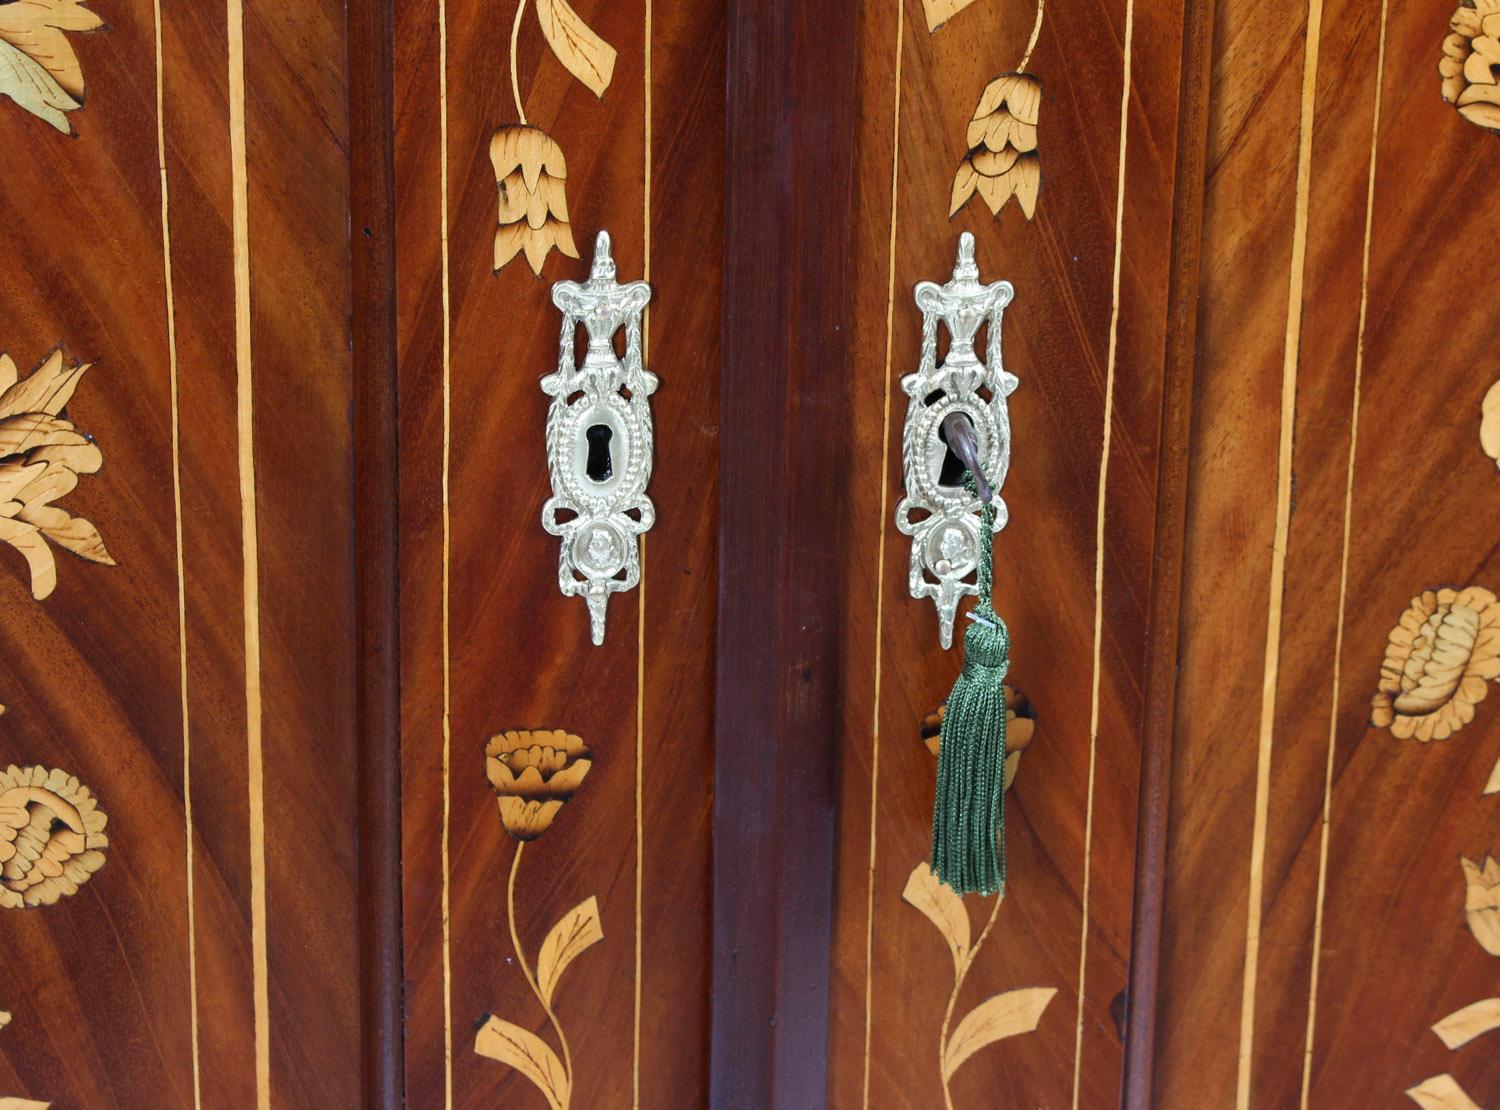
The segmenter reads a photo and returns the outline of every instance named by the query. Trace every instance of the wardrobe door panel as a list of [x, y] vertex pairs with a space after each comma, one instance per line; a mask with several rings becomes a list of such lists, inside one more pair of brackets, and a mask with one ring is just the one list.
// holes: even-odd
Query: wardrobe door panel
[[[722, 217], [724, 14], [720, 4], [478, 4], [468, 0], [397, 2], [395, 44], [400, 466], [403, 842], [407, 1100], [413, 1105], [701, 1105], [706, 1098], [719, 299]], [[619, 517], [616, 531], [560, 538], [542, 527], [550, 496], [547, 375], [559, 372], [561, 316], [552, 285], [587, 280], [599, 233], [608, 231], [619, 283], [651, 283], [637, 342], [658, 387], [650, 396], [655, 446], [624, 408], [595, 407], [584, 422], [597, 438], [575, 444], [587, 488], [607, 491], [635, 479], [633, 447], [650, 453], [649, 507], [619, 510], [649, 529], [637, 540]], [[610, 594], [596, 630], [587, 598], [560, 592], [575, 567], [621, 561], [638, 541], [639, 579]], [[599, 344], [595, 358], [628, 358], [628, 308], [615, 347]], [[585, 358], [574, 327], [562, 341], [570, 374]], [[560, 532], [580, 518], [576, 503], [551, 519]], [[579, 378], [560, 400], [585, 393]]]
[[[1159, 436], [1166, 397], [1167, 288], [1173, 236], [1182, 10], [1133, 4], [892, 3], [869, 6], [862, 22], [858, 148], [853, 453], [846, 593], [830, 1104], [840, 1106], [1111, 1105], [1119, 1101], [1134, 899], [1144, 697], [1158, 530]], [[913, 285], [950, 279], [960, 233], [973, 233], [980, 282], [1011, 281], [1016, 294], [1004, 314], [1004, 366], [1021, 381], [1008, 403], [1014, 453], [1003, 492], [1010, 523], [995, 537], [995, 605], [1014, 637], [1008, 682], [1029, 699], [1036, 730], [1006, 801], [1009, 879], [1004, 898], [952, 895], [928, 870], [937, 761], [920, 735], [923, 719], [941, 707], [959, 672], [965, 620], [959, 615], [952, 650], [941, 649], [937, 606], [909, 594], [912, 540], [895, 526], [903, 486], [903, 420], [908, 404], [901, 377], [916, 372], [925, 337]], [[939, 328], [937, 356], [951, 350]]]
[[1497, 151], [1479, 59], [1493, 47], [1496, 15], [1375, 3], [1219, 3], [1194, 455], [1168, 876], [1157, 1087], [1163, 1101], [1245, 1105], [1494, 1105], [1500, 1098], [1500, 1056], [1479, 1035], [1496, 1023], [1496, 775], [1500, 722], [1485, 694], [1495, 676], [1496, 513], [1500, 506], [1492, 309], [1481, 293], [1500, 278], [1494, 252], [1476, 248], [1474, 229], [1495, 224]]
[[0, 990], [0, 1096], [65, 1106], [349, 1106], [359, 1101], [351, 492], [347, 145], [342, 5], [313, 0], [287, 8], [50, 2], [0, 6], [0, 148], [5, 149], [0, 247], [0, 579], [0, 944], [8, 954]]

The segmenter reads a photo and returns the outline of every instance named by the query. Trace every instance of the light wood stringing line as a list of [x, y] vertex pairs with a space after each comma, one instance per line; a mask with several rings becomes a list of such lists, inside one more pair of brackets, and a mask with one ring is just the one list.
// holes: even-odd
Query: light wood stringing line
[[885, 553], [888, 510], [891, 396], [897, 229], [898, 220], [900, 124], [904, 42], [905, 0], [897, 0], [896, 41], [889, 220], [887, 304], [884, 359], [879, 514], [877, 524], [877, 557], [869, 826], [869, 852], [865, 938], [864, 1033], [862, 1071], [862, 1108], [869, 1109], [870, 1074], [873, 1019], [872, 1001], [874, 910], [877, 852], [877, 806], [879, 773], [883, 619], [885, 584]]
[[169, 205], [169, 193], [164, 120], [164, 74], [161, 0], [153, 0], [153, 16], [157, 158], [159, 172], [165, 312], [168, 348], [175, 559], [178, 627], [179, 683], [181, 710], [185, 851], [186, 907], [191, 1050], [194, 1108], [201, 1108], [201, 1072], [197, 986], [194, 836], [191, 775], [191, 743], [188, 688], [188, 662], [181, 469], [179, 379]]
[[1292, 247], [1289, 271], [1278, 452], [1275, 530], [1271, 554], [1268, 615], [1262, 689], [1251, 853], [1236, 1098], [1236, 1110], [1248, 1110], [1250, 1104], [1251, 1072], [1264, 880], [1264, 859], [1269, 807], [1269, 785], [1274, 733], [1286, 557], [1290, 519], [1293, 437], [1305, 267], [1313, 133], [1323, 0], [1309, 0], [1302, 82]]
[[1347, 454], [1339, 585], [1324, 786], [1321, 818], [1318, 873], [1309, 978], [1309, 991], [1299, 1107], [1306, 1110], [1309, 1100], [1327, 878], [1330, 835], [1331, 803], [1347, 593], [1356, 451], [1358, 437], [1368, 299], [1374, 192], [1377, 168], [1378, 137], [1382, 108], [1383, 76], [1389, 0], [1382, 0], [1381, 4], [1363, 235], [1360, 293], [1349, 442]]
[[444, 1058], [444, 1110], [453, 1110], [453, 1042], [450, 880], [451, 756], [451, 624], [450, 620], [451, 544], [450, 477], [451, 455], [451, 334], [452, 330], [448, 195], [449, 191], [448, 152], [448, 45], [446, 0], [437, 0], [439, 43], [439, 113], [440, 229], [442, 328], [442, 458], [441, 481], [442, 552], [441, 646], [442, 682], [442, 733], [441, 892]]
[[1134, 0], [1126, 0], [1124, 27], [1115, 214], [1115, 238], [1112, 274], [1112, 292], [1097, 503], [1089, 757], [1087, 778], [1077, 1006], [1072, 1083], [1072, 1108], [1079, 1107], [1082, 1066], [1082, 1044], [1085, 1019], [1087, 954], [1090, 928], [1091, 859], [1100, 708], [1106, 513], [1118, 347], [1123, 251], [1123, 217], [1126, 193], [1129, 106], [1132, 88]]
[[[634, 782], [635, 861], [633, 1042], [632, 1055], [632, 1107], [639, 1110], [641, 1085], [642, 947], [644, 843], [643, 798], [643, 764], [645, 685], [646, 590], [647, 584], [646, 535], [640, 535], [638, 598], [636, 731]], [[649, 286], [651, 278], [652, 91], [652, 39], [653, 1], [645, 0], [644, 25], [644, 105], [643, 180], [643, 278]], [[649, 368], [650, 338], [650, 306], [642, 311], [642, 359]]]
[[244, 46], [244, 0], [228, 0], [228, 78], [231, 155], [233, 244], [235, 301], [237, 433], [242, 540], [250, 852], [254, 1034], [257, 1108], [270, 1110], [269, 1022], [264, 787], [262, 722], [258, 547], [253, 427], [254, 421]]

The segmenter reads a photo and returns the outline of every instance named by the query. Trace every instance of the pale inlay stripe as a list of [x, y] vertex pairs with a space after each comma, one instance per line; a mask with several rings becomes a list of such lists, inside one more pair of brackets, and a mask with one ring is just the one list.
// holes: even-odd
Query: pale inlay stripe
[[1082, 1043], [1085, 1019], [1087, 957], [1090, 929], [1091, 859], [1098, 738], [1100, 713], [1105, 559], [1105, 530], [1120, 316], [1123, 245], [1123, 218], [1126, 190], [1129, 106], [1132, 88], [1134, 0], [1126, 0], [1122, 63], [1122, 91], [1120, 100], [1111, 310], [1109, 328], [1101, 452], [1096, 512], [1092, 664], [1089, 756], [1087, 777], [1077, 1007], [1072, 1084], [1072, 1108], [1079, 1107], [1082, 1064]]
[[164, 74], [161, 0], [153, 0], [156, 130], [159, 173], [165, 310], [168, 347], [175, 548], [182, 745], [188, 969], [191, 1049], [194, 1107], [201, 1107], [201, 1079], [197, 985], [194, 838], [192, 801], [185, 579], [181, 479], [180, 425], [174, 279], [172, 263], [168, 180], [164, 120]]
[[1340, 571], [1323, 800], [1320, 835], [1318, 875], [1300, 1104], [1305, 1109], [1309, 1099], [1326, 888], [1330, 832], [1331, 802], [1348, 577], [1354, 480], [1362, 384], [1374, 197], [1379, 129], [1382, 109], [1383, 72], [1389, 0], [1382, 0], [1375, 77], [1362, 251], [1360, 296], [1351, 409], [1350, 437], [1347, 454]]
[[887, 300], [884, 361], [879, 513], [877, 523], [877, 557], [869, 824], [869, 842], [865, 939], [864, 1032], [862, 1075], [862, 1106], [867, 1110], [869, 1106], [873, 1011], [872, 1007], [874, 904], [876, 879], [879, 769], [885, 545], [887, 524], [893, 327], [896, 258], [899, 150], [905, 14], [904, 0], [898, 0], [896, 24], [893, 115], [892, 113]]
[[1245, 1110], [1250, 1105], [1252, 1056], [1262, 918], [1265, 855], [1285, 579], [1285, 567], [1290, 519], [1293, 439], [1305, 268], [1312, 145], [1322, 11], [1322, 0], [1309, 0], [1302, 82], [1292, 248], [1289, 270], [1278, 453], [1275, 530], [1271, 554], [1268, 615], [1262, 687], [1249, 884], [1236, 1098], [1237, 1110]]
[[[646, 534], [640, 536], [640, 574], [638, 588], [637, 682], [634, 801], [635, 843], [633, 1047], [632, 1054], [632, 1106], [639, 1109], [641, 1086], [640, 1058], [641, 1054], [644, 832], [643, 817], [643, 757], [645, 706], [646, 586]], [[644, 66], [643, 217], [643, 278], [649, 285], [651, 276], [652, 118], [652, 42], [653, 0], [645, 0], [644, 25]], [[650, 366], [650, 306], [642, 312], [642, 358], [645, 365]]]
[[253, 426], [253, 391], [244, 46], [244, 0], [228, 0], [228, 82], [231, 154], [233, 250], [234, 263], [238, 464], [242, 536], [250, 870], [251, 874], [251, 924], [256, 1090], [257, 1110], [270, 1110], [270, 1088], [266, 870], [262, 725], [258, 544]]
[[449, 1110], [453, 1107], [453, 1031], [450, 899], [451, 735], [451, 648], [450, 619], [451, 527], [450, 498], [451, 436], [451, 292], [449, 246], [448, 97], [448, 45], [446, 0], [438, 0], [440, 122], [439, 127], [441, 288], [442, 317], [442, 455], [441, 488], [442, 547], [441, 604], [442, 724], [441, 902], [444, 1060], [444, 1106]]

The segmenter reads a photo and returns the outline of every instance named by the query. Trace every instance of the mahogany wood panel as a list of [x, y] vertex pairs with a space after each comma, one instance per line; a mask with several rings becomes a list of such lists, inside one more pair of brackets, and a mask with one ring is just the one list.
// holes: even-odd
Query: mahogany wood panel
[[[0, 1097], [24, 1096], [64, 1106], [351, 1105], [359, 1100], [351, 532], [348, 177], [343, 7], [321, 1], [269, 8], [167, 5], [158, 42], [154, 8], [97, 1], [108, 29], [70, 36], [88, 85], [85, 105], [67, 117], [79, 136], [69, 140], [7, 98], [0, 102], [0, 146], [6, 150], [0, 264], [4, 348], [27, 372], [59, 341], [75, 359], [94, 364], [65, 411], [102, 449], [106, 466], [67, 496], [69, 508], [96, 524], [118, 566], [93, 565], [63, 554], [56, 593], [37, 603], [15, 550], [0, 549], [0, 764], [47, 765], [77, 776], [109, 816], [104, 866], [77, 893], [36, 909], [0, 909], [0, 942], [8, 953], [0, 1007], [13, 1015], [0, 1036]], [[251, 701], [260, 703], [264, 837], [252, 830]], [[260, 668], [249, 674], [246, 610], [259, 614]], [[241, 463], [254, 460], [253, 518], [241, 514]], [[258, 571], [246, 591], [245, 536], [258, 538]], [[231, 94], [231, 56], [243, 49], [243, 100]], [[249, 215], [235, 243], [235, 179]], [[234, 133], [243, 133], [244, 162], [236, 168]]]
[[[1493, 252], [1477, 248], [1471, 229], [1495, 222], [1493, 138], [1442, 101], [1437, 64], [1451, 11], [1374, 3], [1218, 3], [1184, 618], [1161, 988], [1157, 1096], [1163, 1105], [1410, 1106], [1420, 1085], [1454, 1083], [1471, 1099], [1421, 1105], [1494, 1105], [1500, 1098], [1500, 1059], [1480, 1041], [1450, 1049], [1431, 1029], [1444, 1017], [1496, 993], [1496, 956], [1484, 945], [1485, 881], [1468, 882], [1461, 863], [1494, 852], [1495, 796], [1483, 794], [1500, 751], [1500, 729], [1484, 697], [1488, 641], [1457, 632], [1443, 664], [1455, 667], [1455, 687], [1421, 699], [1407, 724], [1461, 723], [1460, 731], [1425, 743], [1371, 713], [1391, 630], [1422, 591], [1493, 589], [1500, 578], [1494, 524], [1500, 489], [1479, 437], [1482, 397], [1498, 376], [1488, 314], [1472, 296], [1499, 277]], [[1484, 595], [1433, 595], [1434, 631], [1457, 603], [1479, 625]], [[1399, 644], [1395, 671], [1431, 653], [1432, 633]]]
[[[576, 15], [615, 55], [602, 97], [568, 70], [541, 32], [542, 4], [521, 11], [513, 82], [508, 37], [518, 6], [406, 0], [395, 4], [397, 286], [400, 425], [403, 842], [407, 1102], [413, 1106], [546, 1105], [534, 1079], [476, 1049], [476, 1033], [492, 1019], [538, 1037], [567, 1070], [572, 1105], [700, 1105], [706, 1100], [718, 394], [718, 333], [722, 219], [724, 20], [719, 4], [576, 3]], [[646, 366], [656, 374], [655, 527], [645, 535], [642, 584], [611, 599], [605, 644], [592, 646], [584, 601], [558, 592], [558, 542], [539, 520], [549, 489], [544, 433], [548, 402], [539, 380], [558, 365], [559, 317], [549, 298], [553, 281], [586, 278], [596, 231], [609, 230], [621, 282], [646, 277], [655, 289], [646, 317]], [[494, 273], [498, 194], [489, 141], [497, 127], [519, 124], [518, 95], [528, 124], [546, 133], [566, 159], [546, 170], [565, 189], [568, 224], [582, 261], [555, 250], [537, 257], [539, 277], [523, 252]], [[578, 736], [591, 753], [586, 776], [541, 837], [522, 847], [504, 831], [486, 769], [486, 741], [504, 730], [557, 730]], [[557, 986], [551, 1022], [516, 959], [518, 945], [530, 971], [551, 925], [592, 898], [599, 927]]]
[[719, 620], [715, 745], [712, 1104], [727, 1106], [814, 1106], [828, 1101], [829, 955], [834, 896], [835, 722], [839, 692], [841, 569], [846, 559], [851, 359], [847, 298], [854, 281], [854, 144], [858, 11], [851, 1], [811, 6], [793, 0], [738, 0], [730, 5], [724, 273]]
[[[965, 128], [988, 81], [1016, 67], [1037, 9], [1027, 2], [958, 4], [947, 23], [930, 32], [924, 4], [910, 0], [870, 6], [861, 21], [861, 119], [854, 139], [858, 156], [851, 475], [845, 502], [851, 536], [843, 586], [848, 599], [842, 630], [843, 704], [830, 1105], [855, 1106], [1111, 1105], [1121, 1098], [1123, 1006], [1130, 952], [1148, 616], [1153, 585], [1171, 249], [1183, 30], [1180, 7], [1123, 3], [1048, 6], [1029, 66], [1043, 86], [1037, 129], [1042, 183], [1032, 221], [1012, 202], [994, 217], [978, 197], [948, 219], [954, 173], [965, 150]], [[935, 763], [918, 738], [919, 721], [944, 699], [959, 668], [959, 651], [942, 652], [932, 603], [907, 595], [908, 540], [892, 524], [901, 485], [899, 377], [916, 366], [922, 321], [910, 297], [916, 280], [947, 278], [960, 230], [974, 232], [982, 281], [1011, 280], [1017, 293], [1005, 316], [1005, 364], [1022, 382], [1010, 401], [1015, 456], [1005, 490], [1011, 522], [998, 538], [996, 603], [1015, 637], [1010, 681], [1028, 694], [1039, 724], [1006, 807], [1011, 886], [951, 1011], [953, 1024], [990, 995], [1018, 988], [1055, 988], [1036, 1030], [975, 1053], [943, 1088], [938, 1037], [954, 980], [954, 962], [934, 928], [902, 895], [929, 846]], [[979, 937], [994, 900], [968, 898], [972, 937]]]

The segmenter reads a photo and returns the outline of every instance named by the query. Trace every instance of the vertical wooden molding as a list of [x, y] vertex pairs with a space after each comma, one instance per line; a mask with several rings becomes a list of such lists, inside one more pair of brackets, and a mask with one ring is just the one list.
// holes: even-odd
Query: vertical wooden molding
[[351, 270], [353, 315], [355, 516], [353, 550], [357, 645], [359, 893], [363, 1106], [394, 1109], [403, 1103], [401, 848], [398, 520], [398, 460], [394, 190], [393, 15], [391, 0], [351, 0], [346, 17], [351, 158]]
[[1167, 844], [1172, 747], [1175, 719], [1186, 510], [1189, 470], [1201, 247], [1207, 167], [1215, 2], [1185, 4], [1167, 312], [1167, 326], [1152, 585], [1150, 598], [1141, 776], [1122, 1101], [1127, 1110], [1146, 1110], [1151, 1104]]
[[845, 557], [851, 229], [854, 221], [853, 151], [858, 105], [858, 6], [855, 0], [731, 0], [729, 5], [720, 494], [712, 1006], [710, 1101], [715, 1106], [810, 1107], [826, 1103], [834, 831], [840, 561]]

